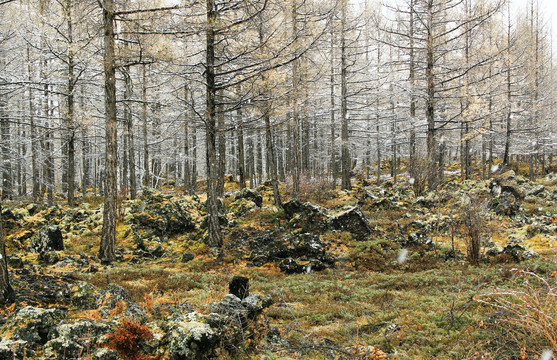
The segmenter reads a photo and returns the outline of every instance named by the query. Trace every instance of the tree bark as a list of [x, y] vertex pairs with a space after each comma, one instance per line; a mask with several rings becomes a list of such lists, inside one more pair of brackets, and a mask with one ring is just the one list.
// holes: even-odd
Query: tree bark
[[240, 189], [244, 189], [246, 186], [245, 156], [244, 141], [244, 129], [243, 114], [240, 107], [237, 111], [237, 143], [238, 161], [238, 165], [239, 183]]
[[346, 42], [346, 14], [347, 0], [342, 0], [341, 7], [341, 119], [342, 123], [341, 130], [341, 149], [342, 181], [342, 189], [347, 190], [351, 190], [351, 181], [350, 177], [351, 171], [351, 164], [349, 150], [348, 112], [347, 107], [347, 75]]
[[115, 260], [116, 225], [117, 219], [117, 122], [116, 99], [115, 56], [114, 23], [114, 7], [113, 0], [103, 0], [104, 52], [105, 98], [105, 114], [106, 118], [105, 147], [105, 195], [103, 221], [102, 235], [98, 258], [107, 262], [111, 262]]
[[9, 282], [9, 275], [7, 265], [7, 260], [5, 248], [4, 229], [3, 225], [2, 212], [2, 203], [0, 200], [0, 305], [4, 305], [15, 301], [15, 293]]
[[208, 237], [207, 242], [210, 247], [217, 248], [220, 254], [222, 243], [218, 214], [217, 195], [217, 176], [218, 168], [216, 152], [216, 96], [215, 73], [215, 25], [217, 18], [216, 8], [214, 0], [206, 0], [207, 11], [206, 34], [206, 150], [207, 194]]

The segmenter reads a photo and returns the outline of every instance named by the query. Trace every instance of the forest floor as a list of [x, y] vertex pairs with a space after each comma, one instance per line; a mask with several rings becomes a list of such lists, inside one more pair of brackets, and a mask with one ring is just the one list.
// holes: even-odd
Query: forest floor
[[[389, 181], [378, 185], [363, 179], [356, 180], [353, 191], [343, 191], [323, 183], [304, 182], [302, 202], [289, 201], [282, 211], [273, 206], [270, 184], [240, 194], [231, 182], [221, 204], [225, 252], [220, 260], [204, 242], [204, 196], [185, 196], [172, 187], [146, 191], [137, 199], [119, 203], [118, 260], [107, 266], [96, 259], [102, 222], [102, 198], [86, 197], [76, 209], [16, 202], [3, 205], [11, 282], [17, 294], [17, 302], [0, 311], [0, 359], [12, 358], [171, 359], [202, 358], [273, 359], [538, 359], [549, 350], [556, 351], [557, 311], [556, 299], [557, 247], [557, 176], [550, 175], [533, 182], [511, 171], [496, 179], [507, 191], [494, 188], [491, 181], [447, 179], [439, 190], [422, 194], [403, 177], [396, 185]], [[272, 295], [273, 303], [264, 305], [236, 329], [229, 324], [201, 335], [179, 346], [175, 333], [195, 334], [191, 324], [212, 324], [210, 315], [228, 299], [229, 283], [234, 275], [248, 277], [250, 294]], [[133, 320], [153, 334], [126, 345], [114, 340], [125, 319]], [[472, 265], [468, 249], [475, 237], [481, 245], [479, 262]], [[63, 250], [49, 249], [45, 244], [61, 235]], [[84, 335], [70, 325], [86, 320], [90, 322]], [[65, 341], [61, 323], [80, 340]], [[189, 313], [176, 320], [177, 307]], [[115, 297], [114, 283], [126, 291]], [[281, 184], [281, 191], [287, 196], [289, 185]]]

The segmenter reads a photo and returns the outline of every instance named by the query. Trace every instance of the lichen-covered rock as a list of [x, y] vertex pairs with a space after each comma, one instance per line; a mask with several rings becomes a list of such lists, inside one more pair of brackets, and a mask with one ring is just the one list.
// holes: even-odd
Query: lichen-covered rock
[[236, 200], [230, 204], [229, 208], [230, 214], [236, 217], [240, 217], [244, 216], [257, 207], [256, 203], [251, 200], [243, 198], [239, 198], [241, 199]]
[[38, 233], [36, 237], [32, 243], [32, 247], [36, 252], [41, 253], [45, 253], [51, 251], [60, 251], [64, 250], [63, 236], [60, 229], [58, 225], [52, 225], [44, 228]]
[[49, 341], [44, 345], [44, 358], [53, 360], [76, 359], [98, 346], [102, 343], [102, 337], [110, 330], [110, 326], [103, 322], [86, 319], [81, 319], [75, 322], [63, 323], [57, 326]]
[[335, 230], [342, 231], [347, 231], [351, 233], [356, 240], [363, 241], [367, 240], [373, 232], [373, 230], [364, 214], [359, 207], [351, 207], [345, 211], [329, 219], [330, 227]]
[[58, 325], [67, 316], [67, 310], [56, 308], [45, 309], [26, 306], [14, 314], [2, 328], [4, 330], [12, 330], [13, 332], [10, 339], [16, 341], [20, 340], [26, 342], [30, 348], [39, 345], [44, 345], [55, 332]]
[[235, 200], [245, 199], [253, 201], [256, 205], [256, 206], [261, 208], [262, 207], [263, 199], [262, 195], [257, 191], [253, 189], [247, 188], [245, 188], [241, 190], [235, 195]]
[[116, 350], [114, 350], [106, 348], [97, 348], [93, 353], [93, 359], [96, 360], [120, 360], [122, 359]]
[[185, 316], [180, 319], [170, 321], [165, 324], [166, 329], [166, 333], [160, 343], [167, 348], [168, 360], [199, 360], [207, 358], [210, 354], [217, 347], [219, 339], [216, 332], [206, 323], [198, 321], [191, 321]]
[[27, 341], [17, 340], [15, 341], [2, 338], [0, 340], [0, 360], [24, 359], [26, 357], [31, 358], [34, 352], [30, 349], [27, 349]]

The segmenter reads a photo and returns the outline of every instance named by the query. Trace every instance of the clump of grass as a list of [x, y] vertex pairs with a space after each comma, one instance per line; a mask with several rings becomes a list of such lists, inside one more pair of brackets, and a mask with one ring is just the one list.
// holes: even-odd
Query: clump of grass
[[479, 295], [474, 298], [477, 302], [487, 305], [497, 311], [495, 315], [496, 321], [492, 321], [492, 326], [499, 330], [500, 335], [491, 340], [499, 352], [494, 354], [500, 358], [520, 354], [526, 356], [534, 354], [537, 358], [546, 350], [550, 350], [557, 355], [557, 283], [555, 279], [556, 272], [552, 274], [551, 278], [546, 279], [532, 272], [515, 270], [519, 275], [516, 280], [517, 290], [498, 289]]

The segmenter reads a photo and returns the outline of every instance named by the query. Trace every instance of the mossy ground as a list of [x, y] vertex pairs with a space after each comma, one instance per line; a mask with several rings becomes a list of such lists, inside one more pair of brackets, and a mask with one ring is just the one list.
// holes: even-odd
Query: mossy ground
[[[456, 359], [497, 358], [498, 350], [492, 341], [503, 336], [500, 329], [488, 325], [494, 314], [494, 309], [474, 301], [474, 297], [495, 287], [512, 289], [518, 287], [516, 268], [532, 271], [541, 276], [551, 278], [557, 270], [557, 253], [554, 248], [553, 234], [529, 233], [526, 227], [518, 228], [509, 218], [490, 216], [485, 232], [495, 244], [505, 244], [511, 235], [524, 237], [524, 244], [539, 252], [542, 256], [517, 263], [486, 261], [477, 266], [470, 266], [464, 259], [444, 261], [442, 252], [452, 246], [466, 253], [466, 237], [458, 218], [455, 203], [438, 201], [429, 209], [411, 207], [413, 199], [402, 199], [396, 206], [385, 208], [362, 207], [372, 226], [381, 230], [382, 237], [361, 243], [353, 240], [349, 233], [326, 231], [321, 238], [335, 243], [334, 252], [338, 260], [336, 268], [307, 274], [285, 275], [272, 263], [257, 268], [229, 253], [219, 262], [213, 257], [209, 248], [200, 241], [203, 232], [173, 235], [164, 244], [166, 251], [164, 257], [137, 264], [127, 262], [133, 257], [130, 251], [124, 251], [123, 259], [110, 266], [100, 266], [97, 273], [87, 274], [64, 268], [44, 267], [45, 273], [70, 273], [103, 288], [108, 282], [120, 284], [151, 316], [159, 316], [156, 305], [186, 301], [197, 309], [207, 309], [209, 303], [222, 299], [228, 289], [228, 282], [234, 274], [250, 277], [250, 291], [274, 296], [275, 304], [265, 312], [266, 331], [278, 332], [282, 338], [282, 343], [262, 342], [247, 355], [238, 355], [238, 358], [293, 359], [322, 359], [349, 356], [340, 350], [374, 345], [394, 359]], [[425, 256], [417, 250], [410, 250], [405, 263], [396, 262], [399, 248], [386, 249], [383, 242], [402, 234], [401, 229], [420, 219], [431, 218], [434, 214], [439, 220], [428, 233], [440, 247]], [[250, 210], [237, 220], [233, 227], [254, 235], [261, 231], [285, 227], [287, 223], [283, 213], [271, 207], [271, 191], [265, 191], [263, 208]], [[69, 255], [86, 254], [94, 257], [98, 249], [99, 227], [94, 223], [84, 236], [71, 235], [64, 254]], [[330, 209], [357, 204], [356, 191], [345, 192], [331, 189], [306, 199]], [[540, 201], [534, 205], [528, 204], [523, 208], [526, 214], [546, 214], [556, 223], [553, 201]], [[134, 245], [129, 224], [120, 220], [117, 231], [119, 248], [130, 250]], [[534, 356], [544, 349], [535, 348], [535, 344], [525, 344], [523, 348], [509, 348], [508, 354]], [[23, 230], [16, 229], [8, 237], [8, 254], [17, 252], [9, 241]], [[184, 264], [179, 260], [184, 252], [195, 253], [195, 259]], [[357, 258], [363, 255], [376, 266], [358, 266]], [[77, 312], [75, 316], [98, 316], [93, 309]], [[27, 254], [22, 257], [31, 264], [36, 263], [35, 254]], [[235, 233], [228, 229], [225, 233], [225, 244]], [[97, 198], [88, 201], [88, 206], [96, 205]], [[308, 185], [308, 194], [318, 193]], [[224, 199], [227, 206], [231, 204], [231, 199]]]

